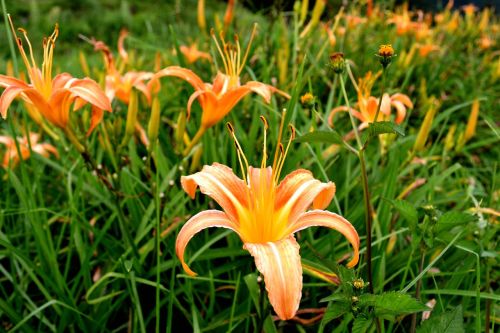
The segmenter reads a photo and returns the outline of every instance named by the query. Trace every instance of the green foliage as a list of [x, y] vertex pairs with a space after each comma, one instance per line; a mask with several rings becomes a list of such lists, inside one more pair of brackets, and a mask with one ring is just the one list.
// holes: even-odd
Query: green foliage
[[[436, 16], [428, 29], [402, 34], [387, 18], [403, 8], [387, 6], [365, 21], [367, 8], [351, 1], [338, 17], [339, 2], [329, 2], [322, 20], [305, 38], [299, 37], [311, 14], [273, 2], [267, 11], [252, 11], [238, 0], [233, 21], [225, 31], [225, 40], [234, 43], [233, 34], [237, 33], [244, 49], [254, 21], [259, 27], [239, 82], [262, 81], [291, 95], [290, 101], [275, 92], [269, 103], [254, 93], [241, 100], [221, 122], [208, 129], [188, 157], [182, 154], [201, 124], [202, 112], [198, 99], [194, 99], [189, 119], [184, 118], [193, 88], [177, 77], [162, 78], [158, 99], [160, 107], [158, 139], [146, 148], [137, 131], [123, 143], [128, 105], [116, 99], [93, 134], [84, 136], [93, 110], [88, 106], [70, 114], [70, 120], [95, 166], [74, 149], [64, 132], [44, 121], [60, 139], [56, 139], [28, 115], [25, 103], [18, 97], [9, 108], [6, 120], [0, 119], [0, 137], [21, 137], [29, 131], [40, 135], [40, 141], [55, 146], [60, 157], [30, 153], [30, 158], [0, 170], [0, 331], [13, 332], [280, 332], [375, 332], [378, 321], [384, 332], [411, 332], [411, 317], [417, 314], [418, 332], [481, 332], [486, 326], [486, 304], [500, 300], [494, 289], [499, 278], [498, 233], [500, 131], [498, 126], [499, 64], [496, 49], [478, 47], [483, 36], [493, 37], [499, 18], [491, 12], [484, 28], [484, 10], [468, 18], [453, 9], [444, 19], [457, 15], [458, 29], [450, 32], [448, 22], [439, 24]], [[215, 162], [225, 164], [241, 177], [237, 152], [224, 123], [231, 122], [250, 166], [261, 165], [264, 141], [260, 115], [267, 119], [267, 165], [272, 164], [280, 126], [284, 122], [283, 149], [288, 145], [288, 123], [300, 133], [291, 144], [280, 178], [299, 168], [309, 169], [317, 180], [335, 182], [335, 198], [326, 209], [349, 220], [360, 236], [360, 262], [352, 270], [344, 267], [353, 249], [337, 232], [323, 228], [310, 228], [296, 233], [303, 262], [330, 277], [322, 279], [312, 273], [304, 274], [302, 297], [297, 318], [284, 322], [277, 319], [268, 299], [266, 288], [254, 262], [235, 232], [211, 228], [197, 234], [190, 242], [184, 257], [198, 276], [187, 276], [180, 265], [175, 249], [176, 235], [188, 219], [201, 211], [220, 208], [216, 202], [198, 191], [194, 201], [185, 193], [179, 179]], [[38, 65], [42, 63], [40, 46], [57, 21], [61, 31], [55, 47], [53, 73], [68, 72], [79, 78], [87, 76], [105, 86], [105, 66], [101, 55], [83, 39], [92, 38], [106, 42], [118, 63], [117, 40], [122, 26], [131, 32], [125, 43], [131, 62], [122, 66], [125, 71], [156, 71], [155, 66], [184, 66], [209, 83], [224, 67], [208, 29], [222, 30], [227, 1], [205, 1], [206, 32], [197, 27], [197, 0], [156, 2], [135, 0], [35, 1], [4, 1], [15, 25], [27, 29]], [[402, 124], [395, 125], [395, 105], [385, 121], [372, 123], [353, 118], [363, 140], [373, 218], [372, 239], [373, 295], [367, 281], [365, 205], [361, 172], [351, 119], [345, 111], [335, 115], [335, 130], [328, 123], [332, 108], [347, 106], [338, 79], [326, 66], [331, 52], [343, 52], [346, 60], [345, 86], [350, 107], [361, 113], [359, 82], [368, 72], [376, 73], [382, 68], [375, 54], [379, 44], [391, 42], [398, 55], [387, 69], [385, 85], [378, 77], [368, 93], [377, 100], [382, 93], [408, 95], [415, 107], [408, 107]], [[18, 70], [27, 74], [17, 49], [9, 50], [9, 25], [0, 25], [0, 74], [6, 73], [11, 60], [16, 59]], [[441, 105], [428, 129], [428, 137], [422, 149], [413, 153], [414, 141], [433, 100]], [[474, 136], [464, 143], [463, 138], [474, 99], [481, 104]], [[181, 46], [194, 44], [213, 58], [190, 63], [181, 52]], [[141, 93], [137, 119], [142, 128], [148, 127], [152, 107]], [[437, 300], [429, 319], [420, 324], [421, 314], [430, 298]], [[0, 144], [0, 163], [4, 163], [18, 149]], [[419, 52], [424, 40], [442, 47], [424, 57]], [[314, 105], [302, 106], [298, 100], [307, 91], [314, 95]], [[88, 63], [89, 73], [84, 75], [81, 59]], [[408, 13], [415, 22], [417, 12]], [[353, 285], [362, 278], [363, 287]]]
[[432, 333], [436, 332], [449, 333], [458, 333], [465, 332], [463, 324], [463, 319], [462, 306], [460, 305], [452, 310], [439, 314], [432, 314], [428, 320], [424, 321], [417, 331], [419, 333]]

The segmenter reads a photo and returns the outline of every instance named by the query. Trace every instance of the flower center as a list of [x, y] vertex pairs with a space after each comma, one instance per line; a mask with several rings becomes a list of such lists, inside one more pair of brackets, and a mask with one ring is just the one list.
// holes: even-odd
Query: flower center
[[278, 138], [278, 144], [275, 153], [272, 167], [267, 167], [267, 133], [268, 125], [266, 119], [262, 116], [260, 117], [264, 126], [263, 156], [260, 168], [253, 168], [248, 165], [248, 161], [235, 134], [233, 126], [229, 123], [227, 125], [229, 131], [234, 141], [244, 181], [247, 185], [247, 189], [246, 193], [248, 206], [238, 210], [239, 230], [241, 236], [246, 242], [257, 243], [276, 241], [284, 237], [288, 216], [281, 210], [276, 210], [275, 205], [276, 191], [280, 175], [282, 169], [290, 146], [295, 136], [294, 126], [290, 126], [291, 134], [285, 150], [281, 140], [283, 129], [283, 121], [286, 114], [286, 110], [283, 115]]

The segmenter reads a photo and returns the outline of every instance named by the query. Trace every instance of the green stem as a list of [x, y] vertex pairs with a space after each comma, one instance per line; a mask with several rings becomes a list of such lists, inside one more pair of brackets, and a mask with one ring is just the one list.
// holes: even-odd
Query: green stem
[[351, 111], [349, 100], [346, 91], [344, 81], [342, 75], [339, 75], [341, 87], [342, 92], [348, 109], [348, 113], [350, 118], [353, 129], [355, 134], [356, 140], [360, 149], [362, 148], [362, 145], [358, 129], [355, 123], [354, 118], [352, 114], [352, 109]]
[[364, 156], [364, 149], [359, 149], [358, 156], [360, 161], [361, 167], [361, 173], [363, 189], [365, 210], [366, 235], [367, 249], [366, 253], [367, 271], [369, 286], [369, 291], [373, 294], [374, 290], [372, 272], [372, 215], [372, 210], [370, 198], [370, 194], [368, 184], [368, 180], [366, 168], [366, 164]]
[[382, 86], [381, 93], [379, 99], [376, 113], [373, 122], [377, 122], [378, 121], [378, 117], [381, 107], [383, 96], [385, 89], [385, 82], [386, 74], [385, 76], [386, 70], [384, 66], [382, 73]]
[[193, 148], [201, 139], [206, 130], [207, 129], [201, 126], [198, 131], [193, 138], [189, 144], [185, 149], [183, 152], [183, 155], [186, 156], [190, 153]]
[[[410, 333], [415, 333], [416, 329], [417, 319], [417, 313], [413, 313], [415, 314], [412, 314], [412, 319], [411, 324]], [[415, 296], [418, 301], [420, 298], [420, 294], [422, 282], [422, 279], [419, 279], [417, 283], [416, 288]], [[422, 272], [425, 260], [425, 252], [426, 254], [425, 248], [422, 252], [419, 268], [419, 274]]]
[[[158, 171], [156, 168], [156, 179], [155, 183], [154, 192], [156, 215], [156, 254], [157, 258], [156, 263], [156, 301], [155, 311], [156, 319], [156, 332], [160, 332], [160, 309], [161, 305], [160, 300], [160, 270], [161, 260], [160, 251], [161, 229], [161, 221], [159, 193], [158, 194], [159, 184], [159, 178]], [[155, 143], [151, 143], [152, 145]], [[155, 148], [157, 147], [155, 144]]]

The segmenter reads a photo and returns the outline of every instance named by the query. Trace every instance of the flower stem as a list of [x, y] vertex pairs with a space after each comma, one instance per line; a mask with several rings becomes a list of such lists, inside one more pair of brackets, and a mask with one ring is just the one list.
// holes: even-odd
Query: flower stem
[[348, 113], [350, 118], [353, 129], [355, 134], [356, 140], [360, 149], [362, 148], [362, 145], [358, 129], [355, 123], [350, 106], [346, 91], [344, 82], [344, 78], [340, 74], [339, 76], [340, 82], [343, 95], [348, 109]]
[[371, 199], [368, 184], [368, 180], [366, 168], [366, 164], [364, 156], [364, 149], [359, 149], [358, 156], [360, 161], [361, 167], [361, 173], [363, 189], [365, 210], [366, 236], [367, 245], [366, 257], [367, 267], [367, 271], [369, 286], [369, 290], [373, 295], [374, 289], [373, 285], [372, 268], [372, 219], [373, 217], [371, 203]]
[[193, 148], [201, 139], [206, 130], [206, 128], [202, 126], [201, 125], [198, 131], [193, 138], [189, 144], [185, 149], [183, 152], [183, 155], [186, 156], [190, 153]]
[[[415, 333], [416, 329], [417, 319], [417, 313], [414, 313], [413, 315], [412, 313], [410, 333]], [[418, 301], [420, 298], [420, 292], [422, 283], [422, 279], [419, 279], [416, 285], [416, 288], [415, 297]], [[425, 255], [426, 251], [424, 249], [421, 256], [421, 259], [418, 274], [422, 272], [425, 260]]]
[[378, 117], [381, 107], [381, 105], [385, 89], [386, 71], [385, 67], [383, 67], [382, 76], [382, 87], [379, 99], [376, 113], [373, 122], [377, 122], [378, 121]]

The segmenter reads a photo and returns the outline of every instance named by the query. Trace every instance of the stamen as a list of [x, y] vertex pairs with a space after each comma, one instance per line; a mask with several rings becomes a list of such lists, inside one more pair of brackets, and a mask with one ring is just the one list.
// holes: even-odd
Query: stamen
[[238, 158], [242, 172], [242, 176], [245, 182], [248, 183], [247, 181], [247, 177], [246, 177], [249, 167], [249, 165], [247, 159], [239, 142], [236, 137], [234, 128], [231, 123], [228, 122], [226, 125], [232, 137], [236, 147], [237, 155], [238, 153]]
[[284, 152], [283, 151], [283, 146], [280, 142], [281, 148], [280, 146], [280, 151], [282, 152], [280, 160], [278, 164], [277, 170], [275, 174], [276, 177], [275, 180], [277, 182], [279, 181], [279, 177], [281, 172], [284, 165], [284, 162], [292, 142], [294, 140], [296, 132], [294, 127], [290, 123], [289, 127], [290, 133], [290, 137], [286, 148]]
[[239, 75], [243, 69], [245, 64], [248, 57], [251, 46], [252, 43], [255, 36], [257, 27], [257, 23], [255, 23], [249, 40], [245, 54], [241, 63], [239, 63], [237, 75], [239, 76]]
[[268, 124], [266, 119], [264, 116], [260, 116], [261, 121], [263, 122], [264, 128], [264, 134], [263, 153], [263, 160], [262, 158], [261, 168], [266, 168], [267, 154], [267, 134]]
[[286, 117], [287, 110], [284, 107], [283, 111], [279, 129], [277, 142], [277, 146], [275, 151], [272, 169], [275, 171], [278, 163], [279, 154], [279, 150], [278, 149], [281, 143], [281, 139], [283, 131], [284, 124], [284, 120]]
[[[226, 74], [227, 73], [229, 72], [228, 65], [225, 58], [224, 53], [221, 48], [217, 39], [215, 35], [215, 32], [213, 28], [211, 28], [211, 35], [214, 41], [218, 51], [222, 59], [224, 66]], [[225, 44], [223, 44], [224, 49], [225, 48]]]
[[31, 44], [27, 35], [27, 31], [26, 30], [22, 28], [18, 28], [18, 31], [22, 33], [27, 43], [30, 55], [31, 60], [33, 67], [37, 67], [34, 57], [32, 48]]

